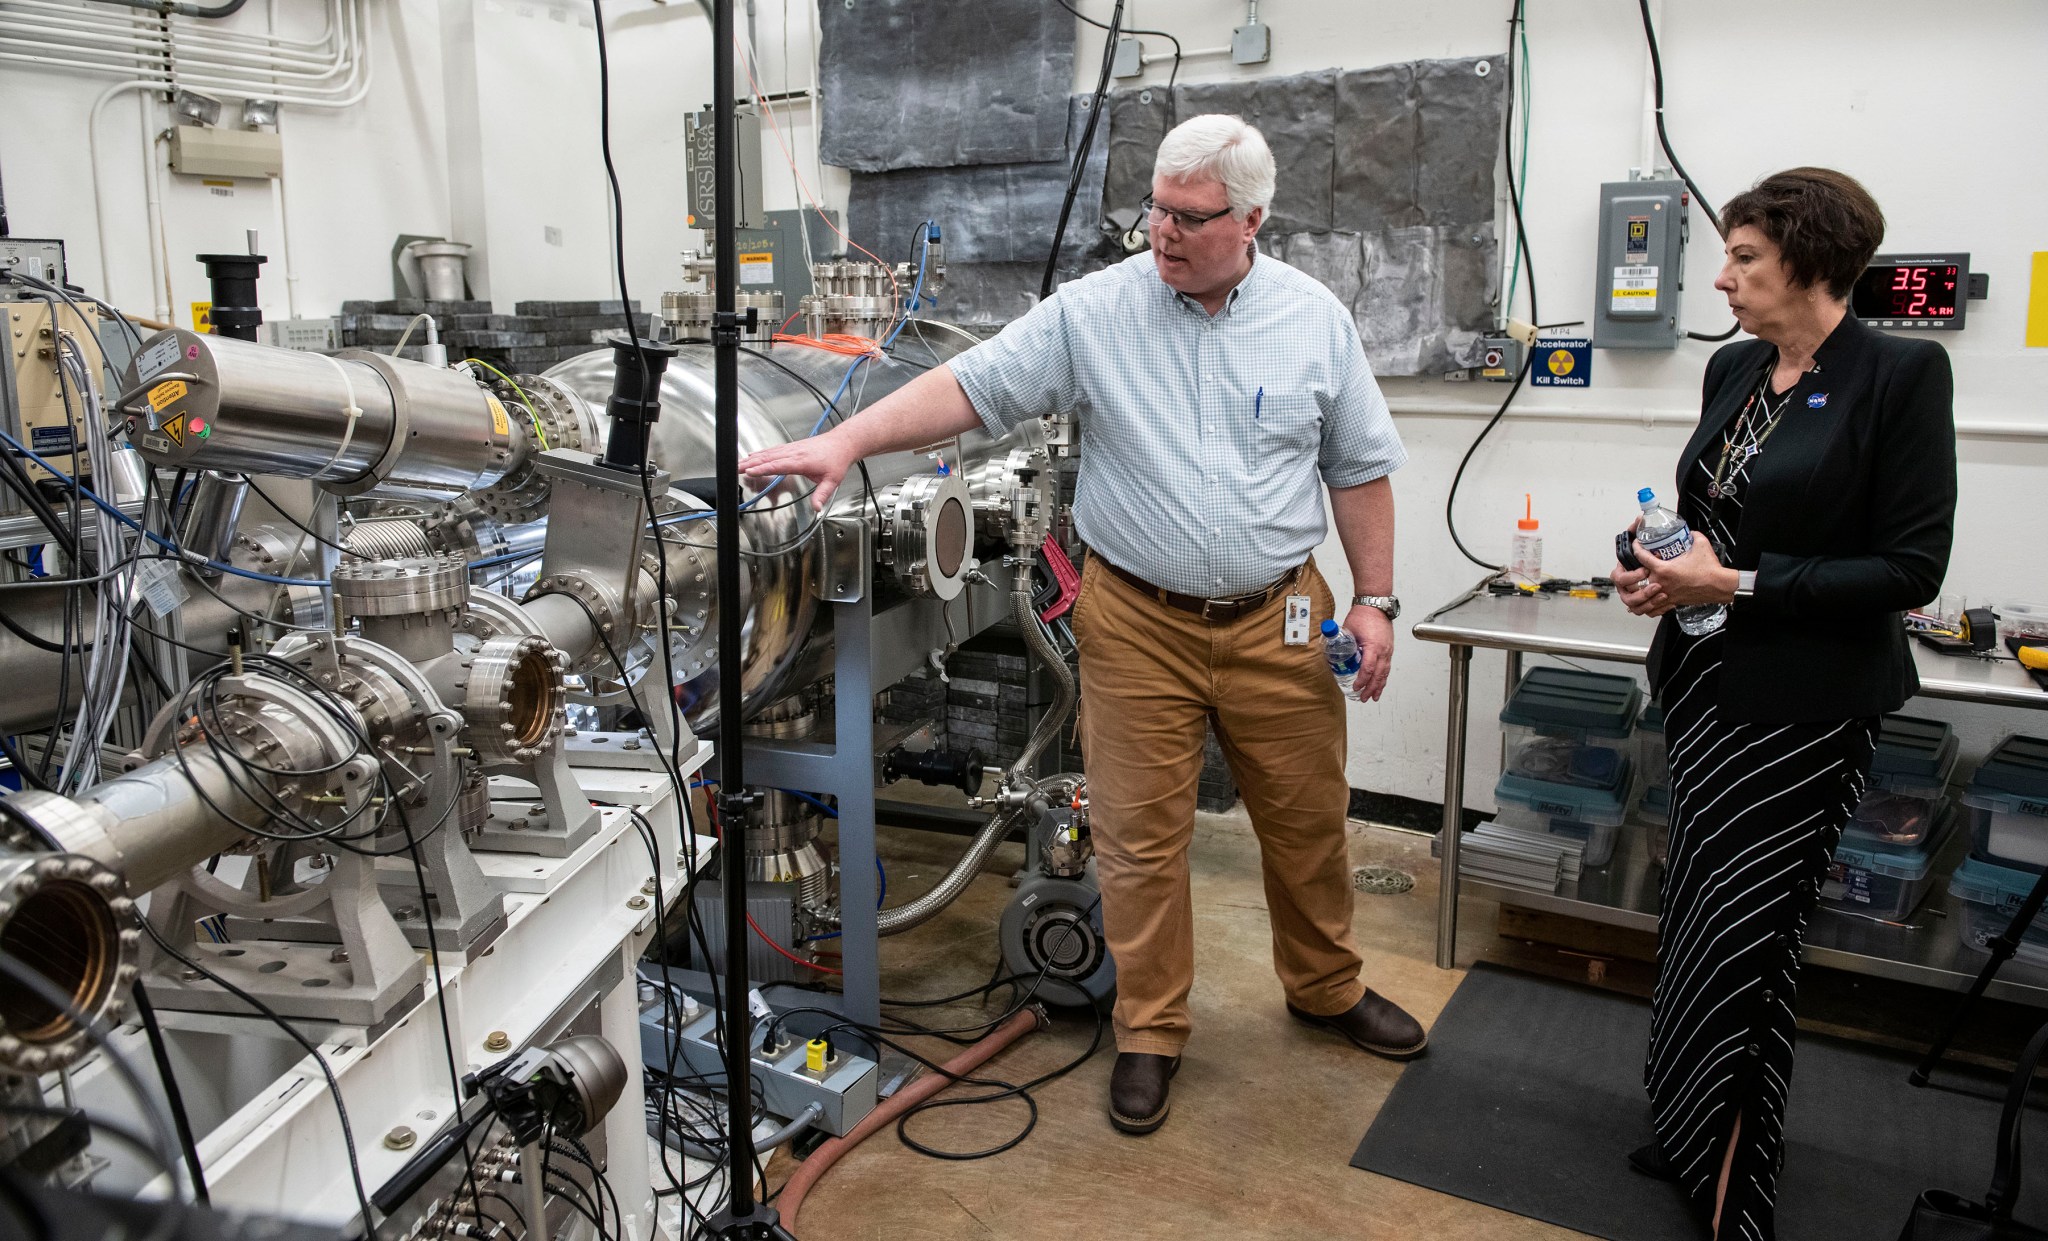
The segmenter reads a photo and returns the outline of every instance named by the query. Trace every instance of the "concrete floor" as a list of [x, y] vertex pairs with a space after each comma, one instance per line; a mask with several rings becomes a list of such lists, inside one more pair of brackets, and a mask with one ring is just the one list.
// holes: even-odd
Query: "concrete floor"
[[[1106, 1032], [1102, 1051], [1072, 1074], [1038, 1089], [1038, 1127], [1020, 1147], [993, 1158], [959, 1164], [926, 1158], [901, 1145], [891, 1127], [871, 1137], [828, 1172], [803, 1205], [796, 1232], [805, 1241], [959, 1241], [964, 1238], [1274, 1238], [1335, 1237], [1549, 1239], [1579, 1234], [1354, 1169], [1347, 1162], [1402, 1069], [1289, 1019], [1271, 969], [1269, 932], [1253, 834], [1241, 810], [1199, 817], [1192, 862], [1197, 928], [1196, 1032], [1172, 1090], [1172, 1116], [1157, 1134], [1135, 1139], [1112, 1130], [1104, 1111], [1113, 1052]], [[1368, 983], [1431, 1024], [1464, 975], [1434, 968], [1436, 869], [1426, 838], [1352, 823], [1353, 864], [1388, 863], [1417, 877], [1409, 894], [1357, 898], [1357, 923]], [[929, 925], [883, 945], [883, 992], [892, 999], [952, 994], [984, 983], [996, 958], [995, 928], [1023, 849], [1004, 847], [961, 900]], [[1014, 1133], [1027, 1117], [1022, 1104], [1006, 1103], [929, 1112], [912, 1123], [921, 1142], [957, 1149], [987, 1148]], [[881, 847], [894, 903], [934, 883], [965, 841], [933, 834], [884, 830]], [[1062, 1012], [1048, 1032], [1027, 1036], [983, 1071], [1012, 1082], [1052, 1070], [1086, 1049], [1095, 1027], [1086, 1017]], [[1466, 900], [1461, 943], [1495, 943], [1492, 904]], [[927, 1024], [967, 1025], [976, 1009], [916, 1013]], [[953, 1049], [926, 1039], [919, 1049], [941, 1061]], [[778, 1185], [791, 1166], [780, 1156], [768, 1175]]]

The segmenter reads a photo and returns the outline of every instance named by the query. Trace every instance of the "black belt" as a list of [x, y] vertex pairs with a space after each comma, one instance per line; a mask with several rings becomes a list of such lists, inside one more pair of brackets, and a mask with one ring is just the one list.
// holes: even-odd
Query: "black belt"
[[1281, 594], [1296, 581], [1302, 566], [1297, 566], [1263, 589], [1243, 595], [1221, 599], [1196, 597], [1165, 590], [1095, 554], [1095, 559], [1109, 572], [1147, 596], [1176, 609], [1198, 615], [1205, 621], [1216, 623], [1233, 621], [1251, 613]]

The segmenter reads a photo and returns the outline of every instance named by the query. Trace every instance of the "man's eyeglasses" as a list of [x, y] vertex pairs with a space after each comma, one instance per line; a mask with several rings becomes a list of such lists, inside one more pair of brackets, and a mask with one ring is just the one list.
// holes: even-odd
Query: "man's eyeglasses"
[[1224, 209], [1208, 214], [1196, 214], [1157, 206], [1149, 193], [1141, 202], [1141, 206], [1146, 213], [1149, 225], [1155, 227], [1162, 226], [1170, 216], [1179, 232], [1192, 233], [1199, 231], [1206, 223], [1231, 213], [1231, 209], [1227, 205]]

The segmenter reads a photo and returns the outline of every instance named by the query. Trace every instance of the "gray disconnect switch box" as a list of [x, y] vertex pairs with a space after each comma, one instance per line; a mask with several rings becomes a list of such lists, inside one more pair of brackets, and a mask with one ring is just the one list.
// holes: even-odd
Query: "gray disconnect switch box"
[[1592, 317], [1592, 346], [1610, 349], [1674, 349], [1683, 334], [1679, 313], [1686, 239], [1688, 196], [1681, 181], [1633, 181], [1602, 184]]

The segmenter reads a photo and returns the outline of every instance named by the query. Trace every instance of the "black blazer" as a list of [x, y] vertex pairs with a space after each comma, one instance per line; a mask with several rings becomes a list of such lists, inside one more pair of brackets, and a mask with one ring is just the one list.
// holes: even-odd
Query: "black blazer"
[[[1816, 352], [1817, 372], [1802, 375], [1783, 420], [1753, 465], [1730, 564], [1756, 573], [1755, 595], [1730, 605], [1718, 705], [1736, 721], [1774, 725], [1872, 716], [1895, 710], [1917, 691], [1918, 680], [1899, 614], [1926, 604], [1938, 594], [1950, 556], [1957, 491], [1951, 367], [1945, 350], [1930, 338], [1880, 335], [1850, 315], [1845, 317]], [[1702, 495], [1695, 472], [1703, 458], [1711, 470], [1730, 424], [1778, 351], [1768, 341], [1747, 340], [1717, 350], [1706, 368], [1702, 419], [1678, 463], [1679, 496]], [[1663, 657], [1678, 633], [1669, 614], [1661, 622], [1648, 660], [1652, 689], [1661, 692], [1667, 674]], [[1687, 499], [1678, 511], [1695, 529], [1703, 528], [1703, 514]]]

